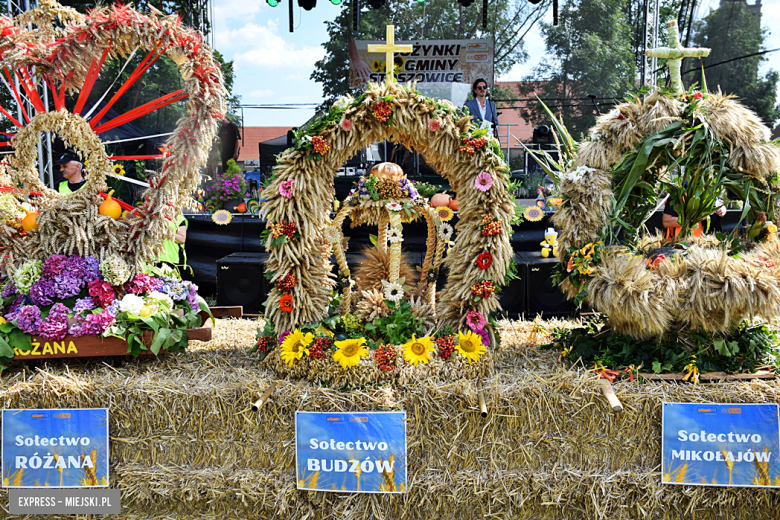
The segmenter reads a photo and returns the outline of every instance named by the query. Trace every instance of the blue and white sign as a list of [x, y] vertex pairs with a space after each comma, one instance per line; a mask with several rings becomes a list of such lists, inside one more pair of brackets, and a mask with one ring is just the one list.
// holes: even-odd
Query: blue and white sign
[[107, 487], [109, 477], [108, 464], [109, 458], [108, 445], [108, 409], [49, 409], [35, 410], [3, 409], [2, 414], [2, 487], [26, 488], [47, 486], [51, 488]]
[[341, 492], [372, 493], [404, 493], [407, 487], [406, 412], [321, 413], [298, 411], [296, 415], [296, 464], [298, 489]]
[[719, 404], [663, 403], [662, 476], [664, 484], [747, 487], [780, 487], [780, 427], [778, 404]]

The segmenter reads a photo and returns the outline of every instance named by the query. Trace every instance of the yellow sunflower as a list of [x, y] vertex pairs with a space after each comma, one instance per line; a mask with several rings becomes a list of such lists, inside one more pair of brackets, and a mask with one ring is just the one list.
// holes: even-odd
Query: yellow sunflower
[[446, 206], [440, 206], [434, 209], [440, 218], [442, 222], [446, 222], [452, 219], [454, 215], [453, 211], [450, 207]]
[[212, 221], [219, 225], [226, 225], [230, 223], [232, 219], [232, 215], [227, 211], [222, 209], [217, 211], [212, 214]]
[[470, 362], [473, 361], [478, 361], [486, 349], [483, 344], [481, 336], [471, 331], [469, 331], [465, 334], [458, 333], [458, 342], [456, 349], [460, 354]]
[[281, 359], [291, 367], [295, 361], [300, 359], [305, 355], [309, 354], [308, 346], [313, 342], [314, 338], [313, 334], [309, 333], [305, 334], [297, 328], [292, 333], [288, 334], [281, 346]]
[[365, 348], [366, 338], [359, 338], [357, 339], [350, 339], [334, 342], [334, 344], [338, 349], [333, 355], [333, 359], [340, 364], [345, 369], [357, 365], [362, 357], [368, 355], [368, 350]]
[[529, 221], [536, 222], [541, 220], [544, 216], [544, 211], [537, 206], [530, 206], [525, 208], [524, 213], [525, 218]]
[[113, 173], [116, 175], [120, 176], [124, 176], [125, 175], [125, 171], [122, 165], [120, 164], [115, 164], [113, 167]]
[[371, 70], [374, 72], [384, 72], [384, 60], [373, 59], [371, 66]]
[[404, 360], [416, 366], [420, 363], [428, 363], [430, 360], [430, 353], [436, 350], [430, 337], [416, 338], [416, 335], [413, 335], [412, 339], [403, 345]]

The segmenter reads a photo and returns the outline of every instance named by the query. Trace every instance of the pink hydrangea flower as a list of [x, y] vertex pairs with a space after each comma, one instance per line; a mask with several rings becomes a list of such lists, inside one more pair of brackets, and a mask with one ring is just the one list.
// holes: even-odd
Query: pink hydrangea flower
[[479, 330], [484, 328], [487, 322], [481, 312], [475, 311], [470, 311], [466, 317], [466, 323], [468, 327], [475, 331]]
[[431, 121], [430, 119], [428, 126], [429, 130], [433, 131], [437, 131], [441, 129], [441, 124], [439, 120], [437, 119], [432, 119]]
[[343, 130], [347, 131], [351, 131], [353, 127], [353, 126], [352, 122], [348, 119], [345, 118], [341, 120], [340, 125]]
[[491, 188], [493, 183], [493, 179], [489, 172], [484, 171], [478, 175], [475, 180], [475, 187], [480, 191], [485, 192]]
[[289, 199], [292, 198], [292, 188], [293, 190], [294, 179], [290, 179], [281, 183], [279, 189], [279, 193], [284, 197]]

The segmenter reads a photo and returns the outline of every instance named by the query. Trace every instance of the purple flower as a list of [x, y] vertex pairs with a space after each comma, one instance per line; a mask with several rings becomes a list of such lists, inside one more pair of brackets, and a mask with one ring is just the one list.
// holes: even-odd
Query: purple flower
[[17, 315], [17, 327], [24, 332], [33, 335], [37, 334], [41, 324], [41, 311], [39, 307], [32, 305], [25, 305], [20, 308]]
[[82, 278], [76, 277], [70, 272], [66, 272], [55, 277], [53, 281], [54, 297], [61, 299], [64, 299], [76, 296], [80, 293], [83, 287], [84, 283]]
[[70, 311], [67, 306], [59, 302], [54, 304], [51, 308], [49, 312], [49, 316], [55, 315], [59, 316], [63, 316], [67, 317], [67, 316]]
[[17, 316], [17, 312], [19, 308], [22, 304], [24, 299], [20, 294], [15, 300], [8, 308], [4, 316], [7, 321], [12, 321], [16, 320]]
[[145, 273], [139, 273], [130, 281], [124, 284], [125, 291], [135, 294], [140, 294], [154, 290], [153, 288], [156, 284], [156, 279]]
[[482, 339], [482, 342], [485, 347], [489, 346], [489, 335], [486, 330], [482, 329], [479, 329], [474, 331], [474, 333], [480, 335]]
[[62, 340], [68, 334], [67, 314], [50, 313], [40, 326], [38, 334], [45, 340]]
[[53, 277], [57, 275], [61, 274], [65, 271], [67, 258], [65, 255], [53, 255], [44, 261], [42, 269], [42, 276], [47, 277]]
[[77, 300], [74, 306], [73, 311], [74, 313], [78, 314], [84, 311], [95, 309], [96, 305], [91, 297], [86, 297]]
[[65, 271], [75, 278], [79, 279], [83, 279], [86, 269], [86, 263], [84, 258], [77, 255], [75, 255], [68, 258], [65, 263]]
[[3, 298], [7, 298], [13, 295], [18, 294], [18, 290], [15, 284], [11, 279], [5, 285], [0, 295]]
[[281, 345], [286, 337], [291, 333], [291, 330], [285, 330], [279, 337], [279, 345]]
[[43, 276], [30, 287], [30, 296], [34, 304], [40, 306], [47, 306], [52, 304], [56, 296], [55, 293], [54, 281], [50, 278]]
[[85, 271], [82, 277], [85, 283], [88, 283], [99, 278], [100, 277], [99, 262], [95, 257], [91, 255], [85, 258]]

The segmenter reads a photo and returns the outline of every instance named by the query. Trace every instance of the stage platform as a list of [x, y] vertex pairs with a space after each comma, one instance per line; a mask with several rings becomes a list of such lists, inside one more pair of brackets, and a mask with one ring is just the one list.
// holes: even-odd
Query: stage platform
[[[496, 354], [494, 373], [482, 380], [489, 416], [480, 417], [476, 381], [446, 381], [429, 378], [412, 387], [365, 387], [349, 391], [282, 380], [258, 413], [250, 408], [273, 379], [247, 351], [254, 341], [257, 320], [218, 320], [210, 343], [191, 342], [190, 352], [130, 361], [115, 369], [109, 359], [80, 362], [54, 360], [30, 374], [24, 363], [17, 363], [0, 379], [0, 395], [5, 408], [110, 407], [110, 487], [122, 490], [122, 518], [131, 519], [444, 519], [727, 519], [776, 519], [780, 505], [780, 493], [773, 489], [663, 486], [660, 471], [662, 402], [775, 403], [780, 392], [777, 380], [735, 381], [694, 385], [674, 382], [617, 383], [613, 386], [625, 409], [614, 414], [602, 394], [597, 376], [580, 366], [570, 369], [558, 364], [559, 351], [539, 351], [529, 338], [531, 322], [505, 322], [504, 344]], [[408, 418], [409, 488], [406, 494], [387, 496], [311, 492], [296, 490], [294, 436], [295, 410], [318, 411], [406, 410]], [[0, 492], [0, 504], [7, 516], [7, 491]]]

